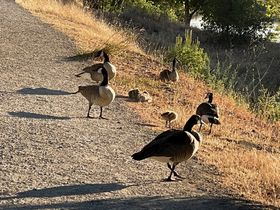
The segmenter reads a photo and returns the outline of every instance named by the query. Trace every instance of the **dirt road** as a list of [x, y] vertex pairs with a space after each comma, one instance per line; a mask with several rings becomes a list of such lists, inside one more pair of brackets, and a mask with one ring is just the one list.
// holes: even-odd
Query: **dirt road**
[[[78, 85], [90, 84], [90, 80], [83, 78], [77, 78], [73, 75], [87, 64], [83, 62], [69, 62], [64, 59], [76, 54], [74, 45], [71, 40], [48, 25], [42, 22], [20, 7], [13, 0], [0, 0], [0, 62], [1, 80], [0, 95], [1, 99], [0, 110], [0, 209], [226, 209], [254, 209], [263, 207], [245, 200], [234, 198], [233, 193], [226, 189], [221, 188], [219, 181], [221, 175], [217, 169], [205, 164], [197, 157], [178, 166], [178, 171], [188, 178], [182, 181], [166, 183], [161, 180], [167, 176], [169, 172], [165, 165], [151, 160], [136, 162], [131, 159], [130, 155], [139, 149], [156, 135], [125, 105], [124, 99], [118, 97], [109, 107], [104, 109], [104, 115], [111, 120], [86, 119], [87, 101], [80, 95], [69, 95], [68, 92], [76, 91]], [[99, 108], [95, 106], [92, 115], [98, 116]]]

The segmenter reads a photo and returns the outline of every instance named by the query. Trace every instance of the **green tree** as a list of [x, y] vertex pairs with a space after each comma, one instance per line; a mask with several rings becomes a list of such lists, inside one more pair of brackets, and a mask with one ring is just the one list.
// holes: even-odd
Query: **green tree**
[[259, 3], [265, 7], [266, 7], [266, 13], [268, 16], [278, 20], [280, 20], [280, 0], [259, 0]]
[[203, 20], [205, 24], [205, 28], [223, 35], [223, 36], [230, 45], [231, 41], [231, 38], [247, 39], [251, 40], [257, 38], [259, 38], [266, 29], [271, 22], [271, 18], [266, 15], [266, 7], [260, 4], [258, 1], [254, 0], [209, 0], [203, 5], [202, 12], [203, 16]]
[[202, 6], [205, 1], [206, 0], [154, 0], [153, 2], [160, 5], [164, 8], [173, 8], [171, 9], [175, 10], [175, 14], [177, 14], [179, 20], [180, 20], [184, 21], [186, 29], [189, 29], [190, 27], [190, 23], [193, 16], [199, 12], [202, 7]]

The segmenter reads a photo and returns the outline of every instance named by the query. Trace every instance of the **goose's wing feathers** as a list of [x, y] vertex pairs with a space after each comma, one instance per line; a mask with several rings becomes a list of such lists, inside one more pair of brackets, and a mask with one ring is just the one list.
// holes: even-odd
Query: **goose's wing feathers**
[[141, 159], [144, 159], [149, 157], [156, 156], [174, 157], [178, 155], [179, 154], [185, 153], [193, 142], [193, 140], [188, 133], [181, 130], [169, 130], [164, 132], [159, 135], [152, 141], [143, 148], [139, 153], [141, 155]]
[[89, 101], [91, 102], [93, 99], [94, 98], [99, 97], [99, 86], [95, 85], [90, 85], [92, 86], [84, 86], [83, 89], [80, 90], [81, 94]]
[[102, 69], [103, 65], [102, 63], [96, 63], [98, 64], [94, 64], [90, 66], [84, 68], [83, 71], [88, 73], [97, 72], [101, 67]]
[[216, 105], [214, 104], [208, 103], [204, 102], [206, 103], [202, 103], [197, 107], [196, 114], [197, 114], [201, 116], [203, 115], [207, 115], [218, 116], [218, 110]]

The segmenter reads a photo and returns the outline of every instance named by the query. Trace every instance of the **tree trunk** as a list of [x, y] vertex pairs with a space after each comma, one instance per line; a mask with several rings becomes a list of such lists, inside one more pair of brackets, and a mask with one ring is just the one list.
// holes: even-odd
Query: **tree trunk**
[[190, 12], [190, 4], [189, 0], [185, 0], [185, 30], [189, 30], [190, 28], [190, 24], [192, 16]]

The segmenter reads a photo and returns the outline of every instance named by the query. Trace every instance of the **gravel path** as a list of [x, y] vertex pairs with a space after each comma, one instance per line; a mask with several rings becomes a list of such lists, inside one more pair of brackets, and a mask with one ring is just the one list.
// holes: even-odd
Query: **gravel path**
[[[179, 182], [167, 183], [160, 180], [169, 174], [167, 167], [163, 164], [149, 160], [138, 162], [131, 160], [130, 155], [141, 148], [145, 143], [150, 141], [156, 134], [143, 125], [137, 115], [127, 108], [122, 98], [117, 98], [109, 107], [104, 109], [104, 114], [111, 120], [86, 119], [87, 101], [80, 95], [69, 95], [68, 92], [76, 91], [78, 85], [84, 85], [90, 82], [84, 78], [77, 78], [73, 75], [87, 63], [80, 62], [67, 62], [63, 58], [75, 55], [75, 48], [71, 40], [36, 18], [20, 7], [13, 0], [0, 0], [0, 60], [1, 82], [0, 95], [1, 99], [0, 110], [0, 209], [149, 209], [244, 209], [261, 207], [246, 201], [228, 196], [228, 190], [221, 188], [218, 180], [219, 172], [212, 166], [208, 166], [198, 159], [200, 155], [186, 163], [180, 164], [177, 171], [189, 178]], [[91, 114], [98, 116], [99, 108], [95, 106]]]

